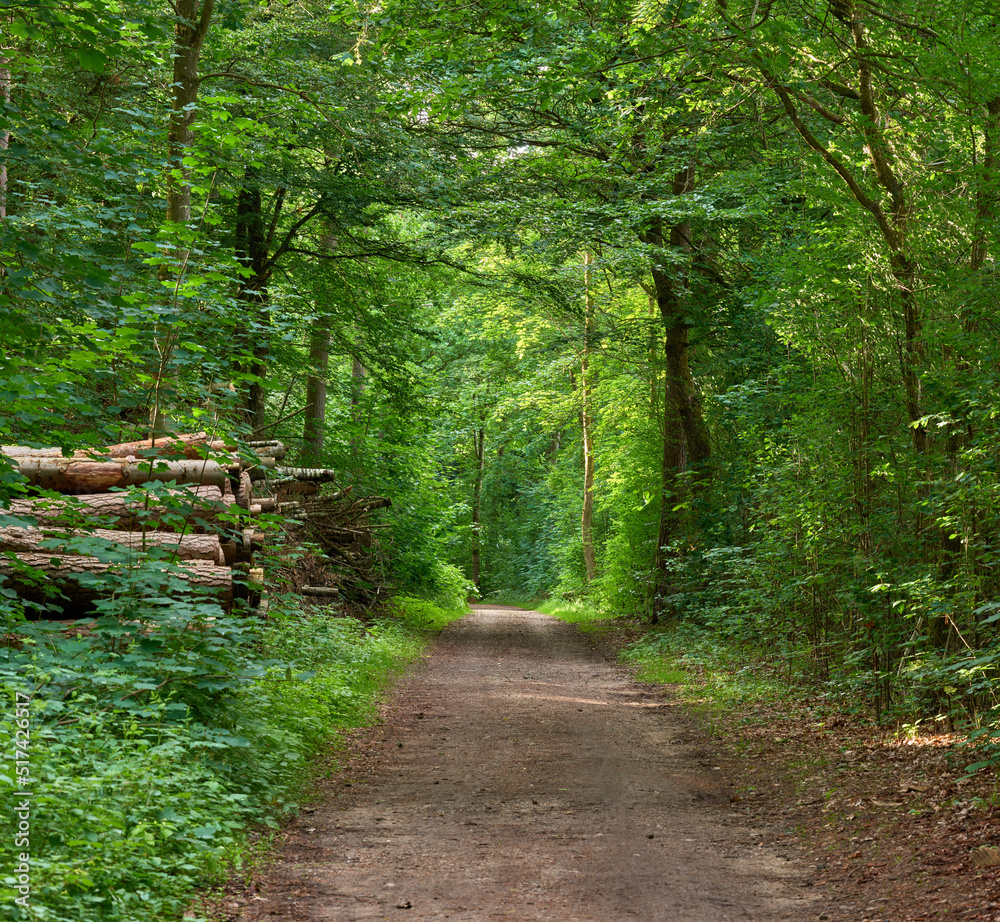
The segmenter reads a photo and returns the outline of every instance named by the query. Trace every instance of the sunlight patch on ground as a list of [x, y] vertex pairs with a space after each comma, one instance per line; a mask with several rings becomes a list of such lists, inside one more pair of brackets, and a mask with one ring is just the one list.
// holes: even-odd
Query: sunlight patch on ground
[[902, 736], [895, 740], [886, 741], [887, 748], [898, 747], [935, 748], [941, 748], [945, 749], [954, 747], [962, 741], [963, 737], [956, 733], [951, 732], [947, 733], [919, 733], [915, 735]]
[[554, 695], [523, 693], [517, 693], [504, 697], [526, 700], [541, 700], [579, 704], [584, 704], [602, 706], [607, 707], [610, 702], [602, 700], [598, 700]]

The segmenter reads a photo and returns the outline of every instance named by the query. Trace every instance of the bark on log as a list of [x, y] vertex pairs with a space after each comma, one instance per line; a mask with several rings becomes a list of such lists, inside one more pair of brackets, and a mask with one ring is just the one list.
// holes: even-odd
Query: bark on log
[[[93, 447], [75, 450], [70, 457], [79, 460], [102, 460], [132, 457], [141, 457], [143, 453], [154, 453], [158, 456], [180, 458], [197, 459], [203, 457], [205, 450], [224, 451], [236, 451], [236, 443], [210, 438], [207, 433], [201, 432], [119, 443], [104, 447]], [[64, 457], [59, 447], [32, 448], [27, 446], [9, 445], [0, 447], [0, 452], [12, 458], [33, 457]]]
[[266, 479], [269, 471], [273, 470], [276, 466], [277, 462], [273, 458], [267, 457], [260, 457], [258, 464], [248, 464], [242, 461], [242, 466], [250, 476], [253, 482], [258, 482]]
[[[98, 517], [115, 520], [107, 524], [127, 530], [140, 529], [144, 521], [147, 525], [168, 511], [164, 506], [150, 502], [148, 508], [144, 499], [123, 493], [103, 493], [105, 494], [78, 495], [66, 500], [14, 500], [8, 512], [12, 515], [32, 518], [37, 522], [79, 523], [82, 519]], [[186, 507], [190, 503], [190, 512], [170, 510], [171, 515], [180, 514], [210, 522], [227, 507], [219, 487], [195, 487], [168, 490], [168, 496], [177, 498], [179, 504]], [[163, 528], [172, 526], [158, 525]]]
[[231, 452], [236, 449], [235, 443], [217, 439], [209, 439], [206, 433], [180, 435], [175, 437], [163, 437], [116, 444], [106, 448], [92, 451], [95, 456], [105, 455], [114, 458], [139, 457], [148, 456], [155, 452], [156, 456], [195, 459], [201, 458], [209, 451], [224, 451]]
[[13, 460], [20, 458], [32, 456], [47, 457], [63, 457], [62, 450], [56, 447], [43, 448], [39, 449], [25, 446], [11, 445], [4, 445], [0, 447], [0, 453]]
[[303, 586], [300, 591], [302, 595], [309, 596], [331, 598], [339, 598], [340, 592], [339, 588], [335, 587], [309, 586]]
[[245, 444], [254, 449], [255, 453], [263, 457], [273, 458], [277, 461], [283, 460], [287, 454], [287, 447], [279, 440], [266, 440], [262, 441], [250, 441]]
[[291, 481], [283, 483], [277, 488], [279, 500], [284, 497], [291, 496], [312, 495], [317, 493], [319, 488], [316, 483], [306, 481], [300, 482]]
[[242, 542], [233, 539], [229, 539], [221, 543], [226, 565], [230, 567], [234, 566], [239, 563], [247, 562], [250, 558], [249, 554], [244, 552]]
[[[6, 582], [24, 598], [42, 601], [46, 598], [45, 587], [58, 588], [67, 599], [76, 603], [89, 603], [104, 594], [102, 585], [97, 581], [80, 582], [80, 578], [86, 574], [98, 576], [106, 574], [110, 575], [123, 568], [87, 556], [29, 553], [18, 555], [18, 561], [42, 572], [44, 576], [40, 584], [19, 570], [9, 558], [0, 558], [0, 574], [6, 577]], [[219, 567], [202, 562], [187, 562], [176, 565], [176, 575], [186, 581], [193, 587], [205, 590], [226, 607], [232, 602], [232, 572], [226, 567]]]
[[[76, 450], [69, 456], [76, 460], [142, 459], [151, 457], [195, 460], [204, 458], [208, 452], [226, 452], [232, 454], [238, 450], [237, 442], [231, 440], [211, 439], [204, 433], [196, 433], [132, 441], [103, 447], [95, 447]], [[287, 455], [287, 448], [279, 440], [248, 444], [258, 457], [257, 461], [242, 461], [243, 466], [260, 466], [271, 469]], [[59, 447], [36, 448], [14, 445], [0, 446], [0, 452], [12, 459], [64, 457]]]
[[178, 535], [167, 532], [149, 531], [144, 533], [103, 529], [82, 532], [75, 536], [52, 532], [51, 528], [8, 527], [0, 529], [0, 551], [13, 551], [21, 553], [50, 553], [49, 549], [38, 546], [44, 540], [64, 541], [62, 545], [53, 549], [52, 553], [59, 555], [78, 555], [82, 553], [66, 547], [76, 537], [93, 537], [119, 545], [123, 549], [141, 553], [146, 547], [155, 546], [164, 548], [181, 560], [205, 561], [215, 565], [224, 566], [226, 561], [218, 535]]
[[246, 528], [235, 537], [222, 542], [222, 549], [225, 559], [226, 565], [231, 566], [247, 563], [252, 560], [253, 552], [260, 549], [261, 543], [254, 528]]
[[252, 504], [253, 496], [252, 482], [250, 474], [246, 471], [242, 471], [240, 475], [239, 482], [235, 497], [235, 501], [240, 508], [248, 510]]
[[103, 493], [114, 487], [124, 487], [155, 481], [175, 481], [179, 484], [191, 483], [223, 487], [227, 473], [218, 463], [211, 461], [172, 461], [156, 460], [140, 462], [118, 461], [106, 462], [50, 457], [21, 458], [16, 465], [20, 473], [32, 484], [44, 488], [54, 489], [64, 493]]
[[296, 481], [308, 481], [316, 483], [323, 483], [334, 482], [342, 477], [342, 472], [336, 470], [328, 469], [293, 467], [276, 466], [274, 472], [277, 478], [277, 483]]

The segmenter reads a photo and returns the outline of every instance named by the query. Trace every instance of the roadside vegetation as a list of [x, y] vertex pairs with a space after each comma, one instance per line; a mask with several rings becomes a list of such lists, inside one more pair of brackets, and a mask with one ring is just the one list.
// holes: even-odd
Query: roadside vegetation
[[[222, 616], [216, 607], [175, 604], [161, 618], [128, 625], [111, 616], [99, 619], [90, 631], [73, 636], [44, 622], [22, 625], [16, 648], [7, 645], [0, 666], [3, 697], [13, 704], [17, 692], [30, 693], [30, 776], [1, 778], [8, 789], [30, 791], [32, 866], [31, 911], [18, 907], [11, 875], [0, 881], [4, 918], [61, 922], [142, 922], [181, 918], [195, 890], [232, 871], [259, 851], [261, 838], [294, 813], [311, 780], [316, 755], [336, 747], [339, 731], [372, 722], [381, 692], [421, 652], [436, 631], [465, 612], [464, 599], [401, 598], [370, 620], [361, 621], [322, 607], [304, 608], [295, 596], [276, 598], [266, 620]], [[15, 828], [6, 816], [0, 854], [5, 870], [16, 867]], [[13, 705], [0, 721], [0, 746], [14, 751]]]

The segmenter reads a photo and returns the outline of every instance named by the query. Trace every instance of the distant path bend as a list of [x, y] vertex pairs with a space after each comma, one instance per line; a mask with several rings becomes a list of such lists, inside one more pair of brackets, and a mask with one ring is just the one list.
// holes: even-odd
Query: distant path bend
[[333, 785], [328, 799], [293, 824], [283, 854], [264, 880], [262, 894], [240, 917], [245, 922], [347, 922], [373, 920], [477, 922], [514, 919], [520, 922], [697, 922], [799, 920], [811, 916], [807, 892], [794, 865], [759, 843], [761, 837], [728, 807], [732, 789], [712, 763], [710, 744], [682, 719], [668, 699], [631, 680], [595, 656], [574, 628], [537, 613], [483, 605], [445, 631], [424, 664], [396, 693], [367, 770]]

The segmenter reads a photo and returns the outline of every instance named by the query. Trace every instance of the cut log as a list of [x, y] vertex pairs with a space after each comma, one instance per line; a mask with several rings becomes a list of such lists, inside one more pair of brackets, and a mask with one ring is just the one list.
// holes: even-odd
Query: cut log
[[253, 499], [253, 492], [251, 476], [247, 471], [242, 471], [240, 475], [238, 487], [236, 491], [235, 498], [236, 503], [241, 509], [249, 510]]
[[[131, 457], [147, 457], [151, 454], [164, 457], [196, 459], [203, 457], [206, 450], [231, 452], [236, 450], [235, 443], [210, 438], [205, 432], [133, 441], [103, 447], [99, 446], [77, 449], [68, 456], [78, 460], [97, 460], [120, 459]], [[0, 452], [11, 458], [38, 457], [63, 457], [63, 451], [57, 447], [35, 448], [24, 446], [0, 446]]]
[[[111, 542], [128, 551], [141, 552], [148, 546], [163, 547], [181, 560], [199, 560], [222, 566], [226, 563], [221, 543], [217, 535], [177, 535], [166, 532], [150, 531], [145, 532], [115, 531], [104, 528], [81, 533], [83, 537], [92, 537]], [[50, 549], [40, 547], [40, 543], [45, 540], [65, 541], [63, 545], [53, 548], [52, 552], [58, 555], [88, 553], [84, 551], [75, 551], [72, 547], [73, 536], [53, 533], [53, 529], [8, 527], [0, 529], [0, 551], [48, 554]]]
[[230, 539], [221, 543], [226, 565], [230, 567], [249, 561], [251, 555], [248, 549], [245, 551], [241, 541]]
[[155, 452], [156, 456], [194, 459], [203, 458], [208, 451], [224, 451], [231, 452], [236, 449], [235, 443], [209, 438], [208, 433], [181, 434], [175, 437], [163, 437], [116, 444], [103, 449], [92, 450], [91, 454], [95, 456], [105, 455], [112, 458], [147, 457]]
[[266, 479], [269, 471], [275, 469], [277, 463], [274, 458], [266, 457], [260, 457], [256, 463], [247, 464], [244, 460], [241, 464], [251, 477], [252, 481], [257, 482]]
[[[81, 519], [101, 517], [102, 523], [129, 530], [136, 530], [165, 514], [168, 510], [162, 505], [125, 493], [105, 493], [76, 496], [65, 500], [13, 500], [9, 512], [12, 516], [31, 517], [37, 522], [80, 523]], [[219, 488], [214, 486], [204, 487], [196, 486], [169, 490], [167, 495], [172, 498], [176, 497], [183, 510], [170, 510], [171, 516], [184, 515], [189, 519], [200, 519], [209, 522], [227, 508]]]
[[35, 456], [42, 457], [63, 457], [62, 449], [56, 447], [42, 448], [31, 448], [26, 446], [10, 445], [4, 445], [0, 447], [0, 453], [13, 460], [19, 458]]
[[296, 481], [308, 481], [316, 483], [323, 483], [334, 482], [342, 478], [342, 472], [338, 470], [295, 467], [276, 466], [274, 470], [276, 477], [275, 483], [280, 483]]
[[250, 447], [260, 456], [272, 458], [278, 461], [283, 460], [287, 454], [287, 448], [280, 440], [271, 440], [269, 441], [252, 441], [245, 443]]
[[288, 481], [280, 484], [278, 491], [279, 497], [295, 495], [313, 495], [317, 493], [319, 488], [316, 483], [308, 481]]
[[[23, 598], [44, 602], [49, 597], [47, 591], [58, 590], [69, 601], [79, 604], [90, 603], [108, 592], [103, 580], [91, 578], [120, 573], [123, 567], [99, 561], [91, 557], [74, 555], [55, 555], [44, 553], [18, 554], [18, 562], [41, 572], [41, 580], [34, 579], [14, 564], [10, 558], [0, 558], [0, 574], [6, 577], [6, 584], [15, 589]], [[232, 602], [232, 572], [227, 568], [200, 562], [188, 562], [175, 565], [174, 573], [194, 588], [203, 589], [225, 606]]]
[[335, 587], [309, 586], [303, 586], [300, 591], [302, 595], [307, 596], [330, 598], [339, 598], [340, 592], [339, 588]]
[[226, 478], [226, 470], [214, 461], [172, 461], [156, 460], [140, 462], [120, 461], [104, 462], [54, 457], [30, 457], [17, 460], [17, 469], [33, 485], [66, 493], [103, 493], [114, 487], [125, 487], [153, 481], [175, 481], [179, 484], [192, 483], [222, 487]]
[[[103, 461], [114, 459], [161, 457], [165, 459], [184, 459], [194, 460], [206, 457], [207, 452], [218, 452], [235, 453], [239, 447], [235, 441], [209, 437], [206, 433], [194, 433], [150, 439], [138, 440], [106, 446], [100, 446], [78, 449], [66, 456], [78, 460], [90, 460]], [[257, 457], [257, 461], [241, 461], [246, 466], [261, 466], [270, 469], [287, 455], [287, 448], [281, 441], [271, 441], [246, 443]], [[8, 445], [0, 447], [0, 452], [12, 459], [63, 457], [63, 450], [58, 447], [33, 448], [28, 446]]]

